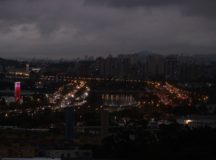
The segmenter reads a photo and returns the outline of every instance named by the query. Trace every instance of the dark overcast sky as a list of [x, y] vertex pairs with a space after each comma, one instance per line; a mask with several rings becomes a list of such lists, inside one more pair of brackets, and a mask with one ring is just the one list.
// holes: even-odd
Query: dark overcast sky
[[84, 57], [85, 55], [102, 56], [110, 54], [127, 53], [144, 50], [148, 50], [164, 54], [179, 53], [216, 53], [216, 0], [0, 0], [0, 57], [24, 57], [29, 58], [33, 57], [38, 58], [67, 58]]

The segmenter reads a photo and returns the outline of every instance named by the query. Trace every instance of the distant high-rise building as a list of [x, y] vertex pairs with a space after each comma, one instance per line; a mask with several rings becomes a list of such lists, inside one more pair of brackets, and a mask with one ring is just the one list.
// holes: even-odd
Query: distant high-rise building
[[193, 57], [185, 56], [180, 56], [179, 59], [179, 80], [184, 81], [189, 81], [194, 80], [195, 77], [195, 80], [197, 76], [196, 75], [195, 68], [197, 68], [194, 62], [194, 61]]
[[26, 72], [29, 73], [30, 71], [30, 65], [28, 64], [26, 64]]
[[152, 79], [159, 79], [163, 78], [164, 74], [164, 66], [165, 60], [164, 62], [164, 57], [160, 55], [152, 54], [153, 55], [149, 55], [147, 58], [146, 65], [146, 77]]
[[176, 55], [171, 55], [166, 57], [165, 68], [165, 78], [168, 80], [178, 80], [179, 78], [179, 65], [178, 56]]

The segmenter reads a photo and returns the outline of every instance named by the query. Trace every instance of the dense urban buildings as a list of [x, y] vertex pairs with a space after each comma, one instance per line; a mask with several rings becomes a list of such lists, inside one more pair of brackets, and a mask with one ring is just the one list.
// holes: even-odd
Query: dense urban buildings
[[216, 12], [216, 0], [0, 0], [0, 160], [109, 160], [130, 159], [135, 160], [162, 159], [171, 160], [195, 159], [212, 160], [216, 159], [215, 145], [216, 141]]
[[199, 57], [196, 55], [187, 56], [181, 55], [162, 55], [146, 52], [134, 53], [136, 54], [120, 55], [115, 57], [111, 56], [111, 55], [105, 58], [100, 57], [93, 59], [73, 60], [69, 61], [65, 60], [57, 61], [38, 62], [37, 67], [31, 66], [27, 63], [23, 62], [17, 63], [15, 61], [2, 63], [0, 71], [2, 76], [11, 77], [18, 77], [23, 78], [27, 77], [36, 78], [37, 74], [51, 76], [55, 76], [54, 79], [59, 80], [65, 76], [96, 78], [102, 77], [105, 78], [119, 78], [141, 80], [158, 80], [181, 81], [200, 81], [204, 80], [213, 81], [216, 77], [215, 73], [216, 67], [216, 57], [213, 55], [203, 55]]
[[[77, 158], [130, 158], [142, 156], [144, 150], [146, 156], [162, 157], [170, 155], [175, 156], [187, 156], [192, 157], [214, 155], [211, 146], [215, 143], [216, 115], [216, 88], [215, 79], [216, 59], [214, 55], [197, 56], [169, 55], [154, 54], [149, 52], [141, 52], [133, 54], [93, 58], [87, 58], [78, 60], [42, 61], [25, 61], [5, 59], [1, 59], [0, 96], [0, 137], [1, 141], [0, 150], [1, 157], [45, 157], [66, 159]], [[126, 153], [123, 154], [124, 150], [131, 150]], [[208, 56], [212, 58], [203, 58]]]

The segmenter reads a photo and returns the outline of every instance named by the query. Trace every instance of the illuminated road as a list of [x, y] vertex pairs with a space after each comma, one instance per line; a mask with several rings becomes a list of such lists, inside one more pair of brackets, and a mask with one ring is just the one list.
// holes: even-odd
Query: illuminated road
[[[172, 85], [167, 82], [163, 83], [157, 82], [148, 81], [147, 83], [149, 87], [154, 93], [159, 100], [157, 103], [157, 106], [161, 105], [168, 106], [173, 106], [181, 104], [186, 104], [189, 106], [191, 106], [193, 101], [192, 100], [191, 93], [188, 91], [183, 90], [178, 88], [173, 85]], [[202, 96], [200, 99], [201, 102], [206, 102], [208, 99], [208, 97], [206, 96]], [[196, 98], [199, 99], [199, 97]]]
[[[72, 77], [67, 77], [69, 81], [66, 85], [64, 85], [57, 89], [54, 93], [50, 95], [46, 95], [49, 101], [49, 105], [44, 106], [44, 105], [39, 106], [35, 107], [28, 106], [28, 108], [16, 109], [9, 109], [5, 111], [0, 112], [0, 116], [4, 116], [6, 118], [14, 115], [16, 116], [25, 113], [30, 116], [36, 116], [39, 112], [43, 112], [44, 110], [48, 109], [54, 112], [59, 112], [63, 110], [68, 107], [75, 107], [75, 109], [79, 109], [86, 104], [90, 92], [90, 88], [87, 84], [87, 81], [83, 80], [69, 80]], [[149, 97], [144, 100], [137, 101], [137, 105], [134, 107], [142, 107], [148, 105], [155, 107], [166, 106], [174, 106], [184, 104], [182, 105], [193, 106], [193, 99], [190, 92], [179, 88], [167, 82], [164, 83], [160, 82], [148, 81], [144, 81], [146, 82], [142, 82], [146, 87], [149, 93], [145, 94]], [[199, 97], [194, 97], [200, 102], [204, 103], [208, 101], [208, 96], [201, 96]], [[95, 108], [96, 112], [106, 106], [96, 106]], [[141, 83], [139, 80], [135, 81], [130, 81], [136, 83]], [[117, 82], [121, 79], [116, 79]], [[91, 106], [87, 107], [90, 108]], [[132, 92], [132, 90], [129, 91]]]
[[89, 94], [90, 90], [90, 89], [87, 85], [85, 81], [76, 81], [76, 80], [71, 83], [70, 83], [65, 86], [61, 87], [49, 98], [50, 102], [50, 103], [54, 104], [54, 107], [51, 108], [54, 110], [56, 110], [72, 106], [81, 106], [88, 102], [86, 100]]
[[51, 95], [47, 95], [48, 100], [49, 98], [49, 104], [51, 105], [43, 106], [39, 106], [35, 108], [15, 109], [13, 109], [1, 112], [0, 113], [2, 115], [6, 118], [10, 117], [12, 115], [17, 115], [25, 113], [31, 116], [37, 115], [38, 113], [43, 111], [47, 109], [49, 109], [55, 112], [61, 111], [68, 107], [75, 107], [85, 105], [83, 104], [87, 103], [87, 99], [90, 91], [90, 89], [85, 81], [81, 81], [75, 80], [68, 83], [68, 84], [61, 87], [55, 92]]

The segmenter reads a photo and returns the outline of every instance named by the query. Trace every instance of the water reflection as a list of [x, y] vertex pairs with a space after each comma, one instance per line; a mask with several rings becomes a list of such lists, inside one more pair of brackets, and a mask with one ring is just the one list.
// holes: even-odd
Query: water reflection
[[136, 104], [136, 100], [135, 99], [133, 96], [134, 95], [122, 94], [102, 94], [101, 96], [103, 103], [103, 105], [108, 106], [130, 106]]

